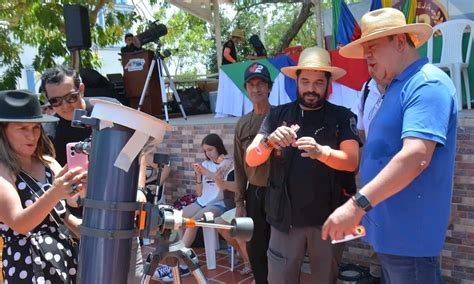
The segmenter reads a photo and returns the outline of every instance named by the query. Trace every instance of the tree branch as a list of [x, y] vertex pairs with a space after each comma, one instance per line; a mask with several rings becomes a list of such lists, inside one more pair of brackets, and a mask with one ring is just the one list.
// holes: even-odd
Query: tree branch
[[[91, 11], [89, 17], [90, 15], [90, 23], [95, 24], [97, 20], [97, 15], [102, 8], [103, 8], [108, 1], [106, 0], [99, 0], [96, 5], [94, 10]], [[110, 0], [109, 1], [110, 3]]]
[[309, 17], [313, 14], [311, 10], [311, 9], [314, 5], [311, 1], [305, 0], [302, 6], [299, 14], [293, 21], [290, 25], [289, 28], [282, 38], [280, 42], [280, 46], [277, 49], [278, 52], [281, 52], [284, 48], [288, 47], [291, 42], [296, 36], [303, 25]]

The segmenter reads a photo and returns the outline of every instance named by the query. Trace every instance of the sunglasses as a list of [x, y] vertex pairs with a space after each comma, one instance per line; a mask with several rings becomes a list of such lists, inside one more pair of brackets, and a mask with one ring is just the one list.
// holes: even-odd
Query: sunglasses
[[62, 105], [63, 100], [70, 104], [77, 102], [77, 101], [79, 97], [80, 91], [76, 91], [65, 95], [66, 96], [60, 97], [55, 97], [48, 99], [48, 101], [52, 107], [58, 107]]

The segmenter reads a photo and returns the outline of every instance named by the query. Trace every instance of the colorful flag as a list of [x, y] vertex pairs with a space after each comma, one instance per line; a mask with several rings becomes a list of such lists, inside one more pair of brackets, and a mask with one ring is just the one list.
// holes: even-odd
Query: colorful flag
[[[333, 48], [339, 48], [349, 43], [354, 40], [358, 39], [361, 35], [361, 31], [359, 26], [349, 9], [344, 0], [335, 0], [333, 3]], [[339, 9], [335, 6], [339, 3]]]
[[388, 7], [392, 7], [392, 0], [382, 0], [382, 5], [384, 8]]
[[402, 11], [404, 14], [406, 18], [407, 24], [410, 24], [415, 22], [416, 10], [417, 5], [417, 1], [415, 0], [405, 0], [402, 7]]
[[332, 28], [332, 49], [336, 49], [337, 46], [336, 41], [336, 36], [338, 32], [338, 26], [340, 15], [341, 8], [340, 10], [342, 0], [333, 0], [332, 3]]
[[371, 11], [379, 9], [388, 7], [392, 7], [392, 1], [390, 0], [372, 0], [371, 6], [369, 11]]
[[382, 1], [380, 0], [372, 0], [371, 7], [370, 5], [370, 10], [368, 11], [378, 10], [376, 9], [380, 9], [384, 6], [382, 6]]

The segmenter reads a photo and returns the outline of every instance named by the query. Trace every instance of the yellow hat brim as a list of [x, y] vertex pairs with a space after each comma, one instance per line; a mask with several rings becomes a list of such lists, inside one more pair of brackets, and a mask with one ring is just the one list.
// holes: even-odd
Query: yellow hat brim
[[364, 57], [364, 54], [362, 44], [366, 42], [387, 36], [406, 33], [410, 35], [416, 49], [422, 45], [431, 37], [432, 33], [432, 28], [430, 25], [422, 23], [417, 23], [415, 24], [410, 24], [403, 26], [375, 32], [363, 37], [348, 44], [344, 46], [339, 49], [339, 54], [344, 57], [349, 58], [356, 58], [360, 59]]
[[297, 76], [296, 74], [297, 70], [305, 70], [318, 71], [327, 72], [331, 73], [332, 76], [331, 76], [333, 80], [336, 80], [344, 76], [347, 72], [343, 69], [338, 67], [330, 66], [288, 66], [290, 67], [285, 67], [281, 68], [281, 72], [285, 74], [287, 76], [291, 78], [296, 80]]

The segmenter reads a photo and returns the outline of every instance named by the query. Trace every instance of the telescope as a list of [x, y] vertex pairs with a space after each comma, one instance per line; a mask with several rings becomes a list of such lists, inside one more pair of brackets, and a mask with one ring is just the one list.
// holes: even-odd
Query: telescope
[[[175, 283], [180, 283], [179, 262], [187, 264], [198, 283], [207, 283], [205, 276], [192, 258], [194, 254], [193, 249], [185, 248], [176, 231], [183, 228], [203, 227], [229, 230], [232, 236], [248, 241], [253, 233], [253, 222], [251, 218], [236, 218], [228, 225], [215, 224], [212, 214], [206, 214], [204, 219], [196, 220], [182, 217], [182, 212], [168, 205], [158, 205], [156, 196], [153, 202], [140, 203], [136, 201], [139, 168], [138, 155], [151, 136], [161, 143], [166, 131], [171, 130], [170, 126], [157, 118], [133, 109], [107, 101], [91, 99], [91, 104], [95, 106], [89, 118], [76, 109], [72, 124], [81, 127], [89, 127], [93, 129], [92, 140], [74, 144], [75, 149], [89, 155], [89, 165], [86, 197], [81, 201], [84, 208], [82, 224], [78, 228], [81, 234], [80, 243], [77, 283], [126, 283], [128, 277], [132, 243], [138, 236], [155, 240], [157, 244], [155, 251], [149, 254], [145, 263], [141, 283], [148, 283], [159, 263], [170, 265], [175, 275], [174, 279]], [[170, 160], [167, 155], [155, 154], [153, 161], [158, 165], [158, 177], [160, 177], [162, 168]], [[138, 210], [137, 224], [134, 218]], [[157, 196], [162, 192], [155, 192]]]
[[139, 48], [144, 45], [148, 43], [158, 41], [160, 37], [161, 37], [167, 34], [167, 28], [164, 24], [160, 24], [156, 21], [150, 23], [145, 31], [139, 34], [138, 34], [133, 38], [133, 42], [135, 46]]

